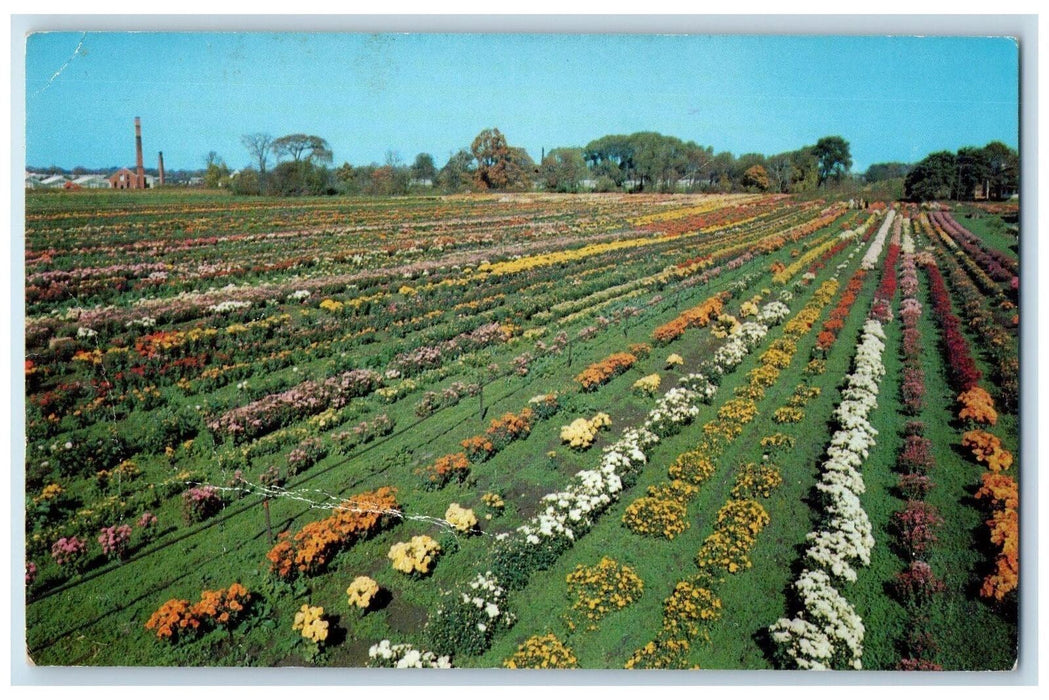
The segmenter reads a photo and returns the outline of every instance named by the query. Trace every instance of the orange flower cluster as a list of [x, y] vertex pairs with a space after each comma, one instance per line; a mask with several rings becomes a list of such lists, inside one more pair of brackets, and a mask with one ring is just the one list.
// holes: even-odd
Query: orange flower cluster
[[415, 474], [422, 478], [426, 487], [431, 488], [441, 488], [453, 479], [460, 482], [464, 480], [470, 471], [470, 464], [466, 454], [461, 452], [443, 456], [437, 459], [434, 463], [415, 470]]
[[535, 419], [535, 412], [530, 408], [524, 408], [518, 413], [507, 412], [497, 419], [493, 420], [484, 435], [478, 435], [465, 439], [460, 443], [463, 448], [468, 459], [475, 462], [481, 462], [489, 458], [515, 440], [524, 438], [529, 435]]
[[581, 385], [583, 391], [592, 391], [605, 383], [615, 376], [623, 373], [636, 363], [637, 357], [631, 353], [620, 352], [615, 353], [596, 363], [592, 364], [575, 377], [575, 381]]
[[687, 328], [700, 328], [704, 327], [721, 314], [729, 294], [725, 291], [709, 298], [700, 304], [683, 312], [671, 321], [656, 328], [652, 334], [653, 341], [658, 344], [666, 344], [679, 337]]
[[146, 629], [155, 630], [157, 638], [177, 642], [179, 637], [200, 632], [212, 625], [232, 626], [246, 609], [251, 597], [250, 592], [242, 585], [235, 582], [229, 588], [202, 592], [200, 601], [192, 606], [187, 600], [173, 599], [167, 601], [153, 613], [145, 625]]
[[852, 307], [864, 282], [866, 271], [859, 267], [850, 279], [843, 293], [839, 298], [835, 308], [831, 310], [827, 321], [823, 323], [822, 329], [817, 337], [816, 350], [825, 354], [834, 343], [838, 334], [844, 326], [844, 322], [848, 317]]
[[167, 639], [173, 642], [177, 641], [180, 634], [193, 633], [200, 627], [201, 621], [193, 613], [189, 600], [171, 599], [164, 603], [159, 609], [154, 612], [145, 625], [146, 629], [155, 630], [158, 639]]
[[991, 518], [986, 522], [990, 529], [990, 541], [1000, 548], [995, 564], [995, 571], [984, 579], [981, 589], [981, 595], [986, 598], [992, 597], [1000, 601], [1018, 586], [1019, 574], [1019, 561], [1018, 486], [1014, 479], [1004, 474], [989, 472], [983, 475], [981, 488], [975, 494], [976, 499], [989, 499], [993, 508]]
[[992, 597], [999, 601], [1017, 588], [1019, 576], [1019, 536], [1018, 513], [1011, 508], [994, 512], [987, 522], [991, 529], [991, 542], [999, 547], [1000, 551], [996, 559], [996, 571], [986, 577], [981, 588], [980, 595], [987, 598]]
[[987, 472], [982, 475], [982, 485], [975, 495], [976, 499], [989, 499], [994, 509], [1019, 509], [1018, 485], [1012, 477], [1001, 473]]
[[200, 617], [211, 620], [216, 624], [226, 626], [233, 625], [244, 611], [251, 597], [250, 593], [242, 584], [234, 582], [229, 588], [211, 591], [207, 590], [202, 592], [201, 599], [194, 607], [195, 613]]
[[983, 389], [978, 386], [974, 386], [958, 396], [958, 401], [963, 405], [958, 417], [963, 420], [971, 420], [978, 423], [995, 425], [997, 421], [997, 415], [992, 397]]
[[397, 510], [396, 490], [390, 487], [382, 487], [374, 491], [362, 493], [345, 501], [336, 508], [332, 516], [306, 525], [291, 537], [282, 532], [282, 539], [266, 555], [272, 571], [282, 578], [291, 578], [297, 573], [312, 573], [322, 568], [338, 551], [379, 530], [395, 516], [399, 516]]
[[986, 462], [988, 469], [994, 472], [1002, 471], [1007, 469], [1013, 464], [1013, 455], [1002, 447], [1000, 439], [992, 434], [979, 430], [965, 432], [962, 439], [962, 445], [970, 449], [977, 462]]

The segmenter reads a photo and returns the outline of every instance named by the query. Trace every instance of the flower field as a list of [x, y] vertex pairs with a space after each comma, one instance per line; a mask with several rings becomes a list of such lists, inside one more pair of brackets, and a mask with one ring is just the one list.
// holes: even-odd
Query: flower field
[[1016, 662], [1020, 575], [1019, 264], [1016, 253], [982, 234], [988, 212], [877, 203], [860, 210], [843, 203], [758, 195], [523, 195], [281, 201], [153, 192], [142, 195], [26, 195], [25, 526], [27, 649], [36, 664], [681, 669], [1006, 670]]

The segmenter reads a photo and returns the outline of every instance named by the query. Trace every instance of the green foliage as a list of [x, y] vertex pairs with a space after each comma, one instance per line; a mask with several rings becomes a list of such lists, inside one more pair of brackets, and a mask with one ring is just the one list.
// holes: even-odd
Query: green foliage
[[840, 180], [851, 168], [852, 162], [849, 144], [846, 140], [839, 136], [830, 136], [819, 139], [812, 150], [818, 162], [819, 185], [823, 185], [828, 179]]
[[546, 189], [550, 191], [561, 192], [576, 192], [587, 174], [585, 161], [582, 154], [582, 150], [577, 148], [559, 148], [551, 151], [544, 158], [540, 167], [540, 179]]
[[971, 200], [977, 197], [1002, 200], [1010, 197], [1019, 187], [1019, 157], [1017, 152], [1000, 142], [995, 141], [981, 148], [967, 147], [959, 149], [956, 153], [942, 151], [931, 154], [918, 163], [905, 177], [905, 197], [912, 201], [926, 201], [946, 199]]

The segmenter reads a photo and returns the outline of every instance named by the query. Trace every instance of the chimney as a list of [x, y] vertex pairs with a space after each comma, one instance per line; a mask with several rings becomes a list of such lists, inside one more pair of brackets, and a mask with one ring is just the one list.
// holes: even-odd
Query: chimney
[[163, 155], [162, 151], [158, 153], [158, 163], [159, 185], [163, 186], [165, 182], [165, 177]]
[[134, 120], [135, 125], [136, 147], [136, 175], [138, 188], [145, 188], [145, 179], [142, 147], [140, 118], [137, 115]]

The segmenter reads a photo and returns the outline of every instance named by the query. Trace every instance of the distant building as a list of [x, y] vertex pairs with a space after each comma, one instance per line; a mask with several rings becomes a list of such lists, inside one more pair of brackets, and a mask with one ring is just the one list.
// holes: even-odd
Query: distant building
[[140, 189], [139, 180], [135, 172], [125, 167], [118, 170], [106, 178], [112, 188], [117, 189]]
[[102, 175], [94, 174], [88, 174], [73, 179], [72, 183], [84, 189], [103, 189], [112, 187], [111, 181]]
[[70, 179], [64, 175], [56, 174], [47, 177], [41, 180], [40, 184], [45, 187], [63, 187]]

